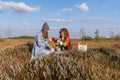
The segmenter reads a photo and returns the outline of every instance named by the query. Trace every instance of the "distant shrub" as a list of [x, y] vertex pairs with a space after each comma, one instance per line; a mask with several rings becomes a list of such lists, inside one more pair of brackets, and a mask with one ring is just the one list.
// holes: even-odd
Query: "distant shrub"
[[115, 40], [120, 40], [120, 35], [116, 35], [115, 38]]
[[4, 42], [4, 39], [0, 38], [0, 42]]
[[99, 38], [94, 38], [95, 41], [103, 41], [114, 40], [112, 38], [108, 38], [100, 36]]
[[88, 36], [84, 35], [86, 36], [82, 36], [82, 40], [84, 40], [89, 41], [94, 39], [90, 36]]
[[35, 37], [29, 36], [20, 36], [18, 37], [12, 37], [8, 39], [33, 39]]

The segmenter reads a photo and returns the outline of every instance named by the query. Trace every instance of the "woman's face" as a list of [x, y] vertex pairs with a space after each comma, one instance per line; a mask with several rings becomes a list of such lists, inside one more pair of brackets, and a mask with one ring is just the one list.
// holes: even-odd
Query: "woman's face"
[[65, 35], [63, 31], [60, 33], [63, 38]]
[[43, 33], [42, 33], [44, 38], [48, 38], [48, 30], [44, 30]]

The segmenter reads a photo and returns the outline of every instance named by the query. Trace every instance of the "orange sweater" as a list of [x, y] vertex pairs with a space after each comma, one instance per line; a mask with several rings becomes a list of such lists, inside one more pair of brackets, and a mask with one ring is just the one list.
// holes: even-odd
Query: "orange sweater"
[[66, 37], [66, 41], [67, 45], [65, 48], [65, 50], [71, 50], [71, 42], [70, 37]]

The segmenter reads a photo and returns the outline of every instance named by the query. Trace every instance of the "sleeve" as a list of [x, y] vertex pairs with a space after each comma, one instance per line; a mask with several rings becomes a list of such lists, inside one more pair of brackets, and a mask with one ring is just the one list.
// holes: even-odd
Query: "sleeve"
[[49, 48], [49, 45], [45, 39], [45, 42], [42, 36], [43, 35], [37, 34], [35, 39], [37, 46], [41, 47], [45, 47], [48, 46]]
[[68, 45], [70, 42], [70, 38], [68, 36], [66, 39], [66, 44]]
[[68, 45], [69, 45], [70, 41], [70, 38], [68, 37], [66, 37], [66, 41], [63, 43], [64, 47]]

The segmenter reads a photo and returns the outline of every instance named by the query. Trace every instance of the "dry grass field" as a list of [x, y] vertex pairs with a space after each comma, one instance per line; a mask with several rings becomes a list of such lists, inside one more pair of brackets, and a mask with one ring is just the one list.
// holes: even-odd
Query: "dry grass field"
[[29, 42], [33, 42], [35, 40], [31, 39], [3, 39], [2, 43], [1, 41], [0, 44], [0, 49], [3, 49], [7, 47], [12, 47], [20, 44], [24, 44]]
[[[84, 44], [87, 43], [88, 47], [94, 47], [92, 48], [103, 47], [110, 47], [116, 44], [118, 42], [113, 40], [97, 41], [99, 42], [95, 41], [85, 41], [76, 39], [72, 39], [71, 41], [73, 48], [77, 48], [78, 43]], [[2, 42], [0, 42], [0, 49], [3, 49], [7, 47], [14, 46], [21, 44], [25, 44], [30, 42], [31, 43], [35, 42], [34, 41], [34, 39], [4, 39], [4, 41]]]

